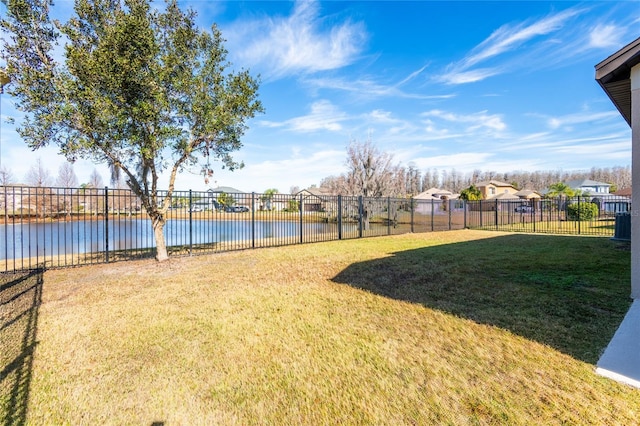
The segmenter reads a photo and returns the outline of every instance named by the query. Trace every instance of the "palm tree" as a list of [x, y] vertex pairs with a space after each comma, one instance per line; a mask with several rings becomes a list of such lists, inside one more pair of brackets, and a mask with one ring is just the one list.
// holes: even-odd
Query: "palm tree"
[[563, 182], [559, 182], [549, 186], [549, 190], [546, 196], [553, 197], [572, 197], [576, 195], [576, 191], [564, 183]]
[[264, 210], [271, 211], [272, 207], [271, 203], [274, 196], [274, 195], [278, 193], [278, 190], [274, 188], [270, 188], [272, 189], [267, 189], [264, 193], [260, 198], [260, 199], [264, 204]]

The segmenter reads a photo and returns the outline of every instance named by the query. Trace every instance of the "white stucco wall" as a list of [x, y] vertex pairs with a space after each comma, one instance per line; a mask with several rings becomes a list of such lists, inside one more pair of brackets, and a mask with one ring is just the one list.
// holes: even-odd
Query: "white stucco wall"
[[631, 287], [632, 285], [631, 297], [635, 300], [640, 300], [640, 63], [631, 69], [631, 103], [632, 117], [631, 121], [632, 133], [632, 187], [635, 193], [632, 204], [631, 230], [632, 234], [631, 240], [632, 252], [631, 259], [632, 263], [631, 268]]

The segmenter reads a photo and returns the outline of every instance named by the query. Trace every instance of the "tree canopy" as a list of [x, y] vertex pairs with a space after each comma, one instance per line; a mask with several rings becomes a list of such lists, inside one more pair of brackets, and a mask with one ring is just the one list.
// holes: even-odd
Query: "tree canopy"
[[[26, 115], [18, 132], [33, 150], [54, 143], [69, 160], [84, 158], [107, 164], [115, 171], [123, 173], [127, 183], [140, 199], [151, 219], [156, 239], [158, 261], [167, 258], [163, 232], [166, 212], [170, 204], [176, 176], [184, 167], [197, 165], [199, 159], [207, 158], [203, 170], [206, 176], [212, 174], [209, 158], [220, 161], [221, 167], [233, 170], [244, 166], [234, 160], [231, 154], [242, 146], [241, 139], [247, 127], [246, 121], [264, 109], [258, 98], [258, 80], [247, 70], [231, 71], [221, 33], [214, 24], [209, 32], [197, 28], [194, 10], [183, 12], [174, 0], [169, 0], [162, 9], [151, 8], [149, 0], [76, 0], [73, 15], [67, 23], [52, 21], [49, 15], [51, 2], [44, 0], [6, 0], [7, 12], [0, 25], [9, 36], [3, 47], [2, 56], [12, 81], [6, 92], [15, 97], [17, 108]], [[168, 191], [160, 197], [158, 182], [163, 172], [169, 175]], [[58, 61], [54, 48], [64, 40], [64, 59]]]
[[472, 201], [481, 200], [482, 198], [482, 194], [480, 190], [474, 185], [472, 184], [471, 186], [467, 188], [460, 192], [460, 199], [468, 201]]

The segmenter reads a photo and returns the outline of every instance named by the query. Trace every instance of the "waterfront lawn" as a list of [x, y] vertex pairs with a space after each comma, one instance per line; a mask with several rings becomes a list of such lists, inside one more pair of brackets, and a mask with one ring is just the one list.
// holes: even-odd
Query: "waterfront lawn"
[[38, 311], [34, 359], [25, 368], [29, 389], [10, 396], [13, 400], [25, 398], [27, 424], [293, 424], [633, 424], [640, 417], [640, 392], [594, 374], [594, 364], [629, 306], [629, 246], [602, 238], [526, 235], [464, 230], [312, 244], [175, 259], [164, 265], [147, 260], [45, 272], [41, 304]]

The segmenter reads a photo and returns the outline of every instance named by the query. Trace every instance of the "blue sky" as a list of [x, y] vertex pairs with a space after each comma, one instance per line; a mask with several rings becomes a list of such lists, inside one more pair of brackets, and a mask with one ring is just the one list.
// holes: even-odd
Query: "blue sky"
[[[179, 3], [196, 9], [202, 27], [217, 23], [227, 41], [230, 59], [236, 68], [247, 68], [261, 77], [260, 96], [266, 111], [250, 121], [243, 148], [234, 155], [246, 168], [229, 174], [214, 167], [214, 177], [207, 186], [196, 169], [178, 176], [176, 188], [202, 190], [218, 185], [259, 192], [273, 187], [287, 193], [292, 185], [304, 188], [345, 171], [346, 148], [351, 140], [371, 140], [379, 149], [393, 154], [396, 162], [422, 169], [469, 171], [572, 170], [629, 165], [631, 161], [631, 130], [594, 79], [594, 65], [640, 36], [640, 1], [586, 2], [457, 2], [403, 1], [303, 2], [240, 1], [224, 2], [193, 1]], [[18, 138], [12, 126], [4, 122], [7, 117], [18, 117], [10, 97], [2, 95], [2, 165], [10, 168], [18, 181], [40, 157], [55, 177], [63, 159], [53, 147], [31, 153]], [[87, 181], [95, 166], [108, 182], [107, 167], [79, 161], [74, 167], [81, 183]], [[58, 6], [70, 6], [71, 2], [57, 2]]]

